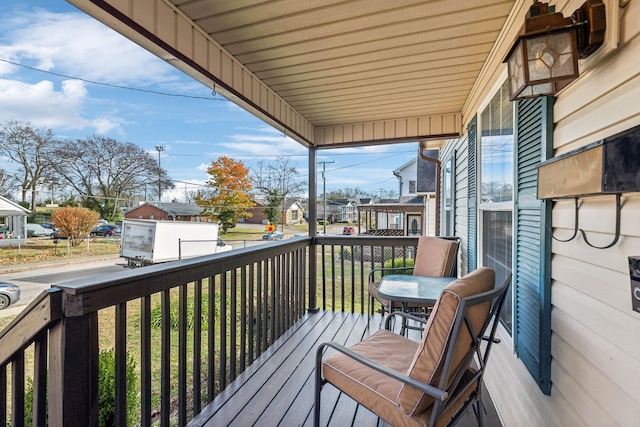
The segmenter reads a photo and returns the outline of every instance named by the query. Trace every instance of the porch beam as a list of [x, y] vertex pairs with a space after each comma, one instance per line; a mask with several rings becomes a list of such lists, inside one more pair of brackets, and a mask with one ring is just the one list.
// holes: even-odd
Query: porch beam
[[317, 146], [324, 148], [340, 146], [376, 144], [404, 142], [413, 142], [423, 140], [457, 138], [461, 133], [462, 119], [460, 113], [451, 113], [416, 117], [411, 117], [388, 120], [373, 121], [316, 127], [314, 141]]

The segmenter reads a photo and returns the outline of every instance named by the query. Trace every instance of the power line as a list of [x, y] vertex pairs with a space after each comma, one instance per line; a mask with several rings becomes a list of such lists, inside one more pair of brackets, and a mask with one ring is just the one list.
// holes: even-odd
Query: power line
[[222, 101], [231, 102], [225, 98], [208, 97], [182, 94], [169, 93], [146, 89], [125, 86], [102, 82], [95, 81], [79, 77], [71, 76], [29, 66], [5, 59], [0, 58], [0, 61], [27, 69], [59, 77], [76, 80], [95, 85], [119, 89], [134, 91], [164, 96], [188, 98], [189, 99], [197, 99], [213, 101]]

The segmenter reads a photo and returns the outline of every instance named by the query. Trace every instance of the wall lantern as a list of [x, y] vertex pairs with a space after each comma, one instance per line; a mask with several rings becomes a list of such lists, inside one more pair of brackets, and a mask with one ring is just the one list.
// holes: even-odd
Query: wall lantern
[[554, 13], [555, 7], [535, 0], [527, 13], [524, 25], [504, 61], [508, 64], [510, 99], [514, 100], [555, 94], [579, 76], [578, 59], [586, 58], [603, 44], [606, 26], [605, 7], [602, 0], [588, 0], [569, 17], [565, 18], [562, 13]]

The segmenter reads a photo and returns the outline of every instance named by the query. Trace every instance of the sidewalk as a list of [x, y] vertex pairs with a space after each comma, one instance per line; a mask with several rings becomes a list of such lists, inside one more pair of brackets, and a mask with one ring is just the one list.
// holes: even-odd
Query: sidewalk
[[5, 274], [25, 271], [35, 269], [64, 265], [75, 264], [112, 259], [116, 259], [120, 257], [119, 254], [107, 254], [103, 255], [89, 255], [71, 258], [57, 259], [22, 264], [18, 264], [6, 266], [0, 266], [0, 275]]

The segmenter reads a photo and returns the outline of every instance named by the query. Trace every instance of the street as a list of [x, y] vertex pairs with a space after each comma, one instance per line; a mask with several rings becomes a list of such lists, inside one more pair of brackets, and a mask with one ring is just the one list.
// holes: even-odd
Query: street
[[14, 284], [19, 286], [21, 290], [21, 295], [18, 303], [0, 311], [0, 317], [4, 317], [14, 315], [19, 313], [39, 294], [44, 290], [63, 282], [80, 279], [97, 275], [103, 275], [111, 273], [123, 271], [127, 263], [115, 255], [113, 258], [104, 260], [71, 264], [52, 265], [40, 268], [11, 273], [1, 274], [0, 279]]

